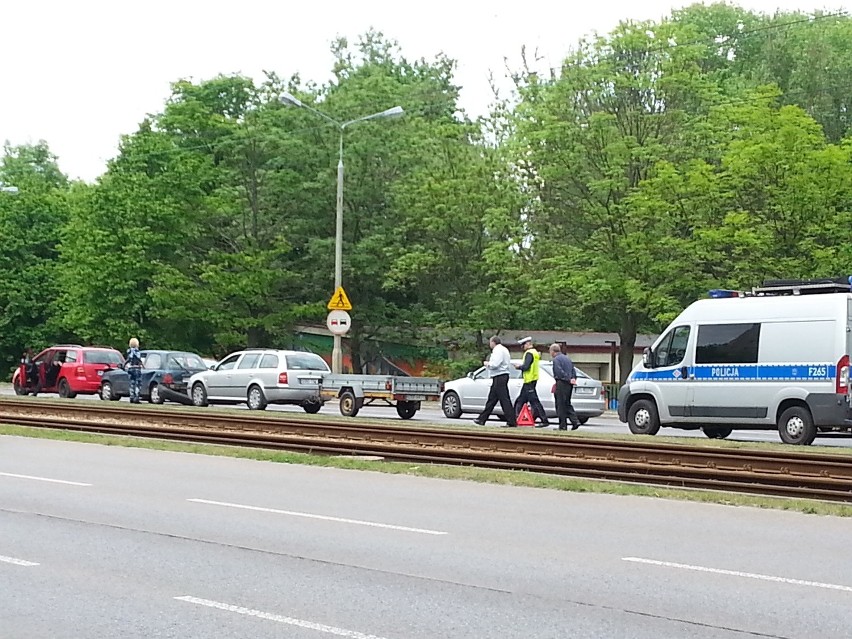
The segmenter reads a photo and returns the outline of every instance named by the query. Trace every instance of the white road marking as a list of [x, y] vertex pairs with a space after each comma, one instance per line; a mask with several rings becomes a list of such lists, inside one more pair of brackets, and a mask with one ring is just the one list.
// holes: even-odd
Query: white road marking
[[40, 481], [54, 483], [77, 486], [87, 487], [92, 486], [92, 484], [63, 480], [54, 479], [42, 477], [17, 474], [0, 472], [0, 476]]
[[0, 562], [12, 564], [22, 566], [29, 567], [38, 566], [41, 564], [37, 563], [5, 556], [0, 556]]
[[303, 620], [264, 612], [247, 608], [189, 596], [174, 597], [177, 600], [244, 615], [264, 619], [339, 636], [354, 639], [383, 639], [377, 636]]
[[263, 512], [328, 521], [351, 524], [416, 533], [432, 535], [447, 535], [447, 532], [388, 524], [329, 516], [261, 507], [201, 499], [188, 499], [190, 502]]
[[852, 592], [852, 587], [848, 586], [789, 578], [745, 572], [720, 569], [640, 558], [632, 557], [624, 557], [623, 560], [629, 562], [695, 571], [732, 576], [754, 579], [765, 581], [795, 585], [843, 591], [846, 592]]

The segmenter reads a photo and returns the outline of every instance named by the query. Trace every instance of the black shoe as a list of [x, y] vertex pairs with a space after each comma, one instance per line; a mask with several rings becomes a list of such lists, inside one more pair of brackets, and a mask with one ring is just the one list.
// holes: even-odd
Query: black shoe
[[558, 429], [563, 431], [567, 430], [567, 427], [565, 426], [559, 426]]
[[549, 425], [550, 424], [546, 423], [535, 424], [535, 428], [545, 428], [549, 426]]
[[474, 423], [480, 426], [484, 426], [486, 425], [484, 421], [480, 421], [478, 418], [473, 420]]
[[572, 426], [571, 430], [577, 430], [580, 426], [581, 425], [579, 422], [575, 424], [572, 424]]

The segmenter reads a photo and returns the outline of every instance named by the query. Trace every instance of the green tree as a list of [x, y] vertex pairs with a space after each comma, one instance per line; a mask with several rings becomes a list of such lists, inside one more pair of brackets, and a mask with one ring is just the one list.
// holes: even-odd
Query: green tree
[[[528, 306], [538, 309], [539, 326], [564, 329], [590, 326], [619, 333], [622, 377], [630, 371], [637, 332], [679, 305], [677, 298], [665, 294], [666, 273], [644, 258], [645, 247], [665, 241], [676, 220], [648, 225], [647, 216], [631, 207], [630, 197], [661, 161], [684, 162], [703, 152], [709, 108], [721, 99], [718, 87], [701, 69], [701, 47], [668, 45], [692, 34], [673, 22], [622, 24], [611, 35], [584, 42], [565, 62], [559, 76], [546, 81], [529, 72], [521, 78], [521, 100], [516, 113], [515, 164], [530, 201], [522, 216], [525, 236], [518, 239], [529, 257], [531, 273]], [[553, 313], [553, 308], [568, 309], [567, 313]]]
[[57, 301], [60, 288], [58, 283], [60, 270], [57, 261], [60, 232], [68, 214], [68, 182], [57, 166], [56, 158], [43, 141], [34, 145], [4, 146], [0, 174], [0, 182], [17, 188], [17, 193], [0, 192], [0, 338], [0, 365], [5, 369], [17, 362], [24, 347], [40, 348], [66, 336], [59, 327]]

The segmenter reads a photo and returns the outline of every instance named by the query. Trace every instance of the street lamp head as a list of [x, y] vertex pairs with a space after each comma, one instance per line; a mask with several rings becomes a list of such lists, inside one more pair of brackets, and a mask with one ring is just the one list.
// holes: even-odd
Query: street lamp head
[[404, 109], [400, 106], [395, 106], [380, 113], [377, 117], [388, 118], [392, 118], [401, 117], [404, 113]]
[[279, 99], [283, 104], [291, 106], [301, 107], [305, 106], [301, 101], [289, 92], [284, 92]]

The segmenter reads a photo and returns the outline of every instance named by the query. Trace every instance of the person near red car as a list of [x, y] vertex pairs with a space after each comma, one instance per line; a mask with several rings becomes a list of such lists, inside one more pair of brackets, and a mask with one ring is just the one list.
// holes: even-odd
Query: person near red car
[[140, 386], [142, 371], [143, 360], [139, 348], [139, 341], [136, 337], [129, 339], [129, 347], [127, 351], [126, 358], [127, 365], [126, 368], [129, 378], [130, 403], [140, 404]]

